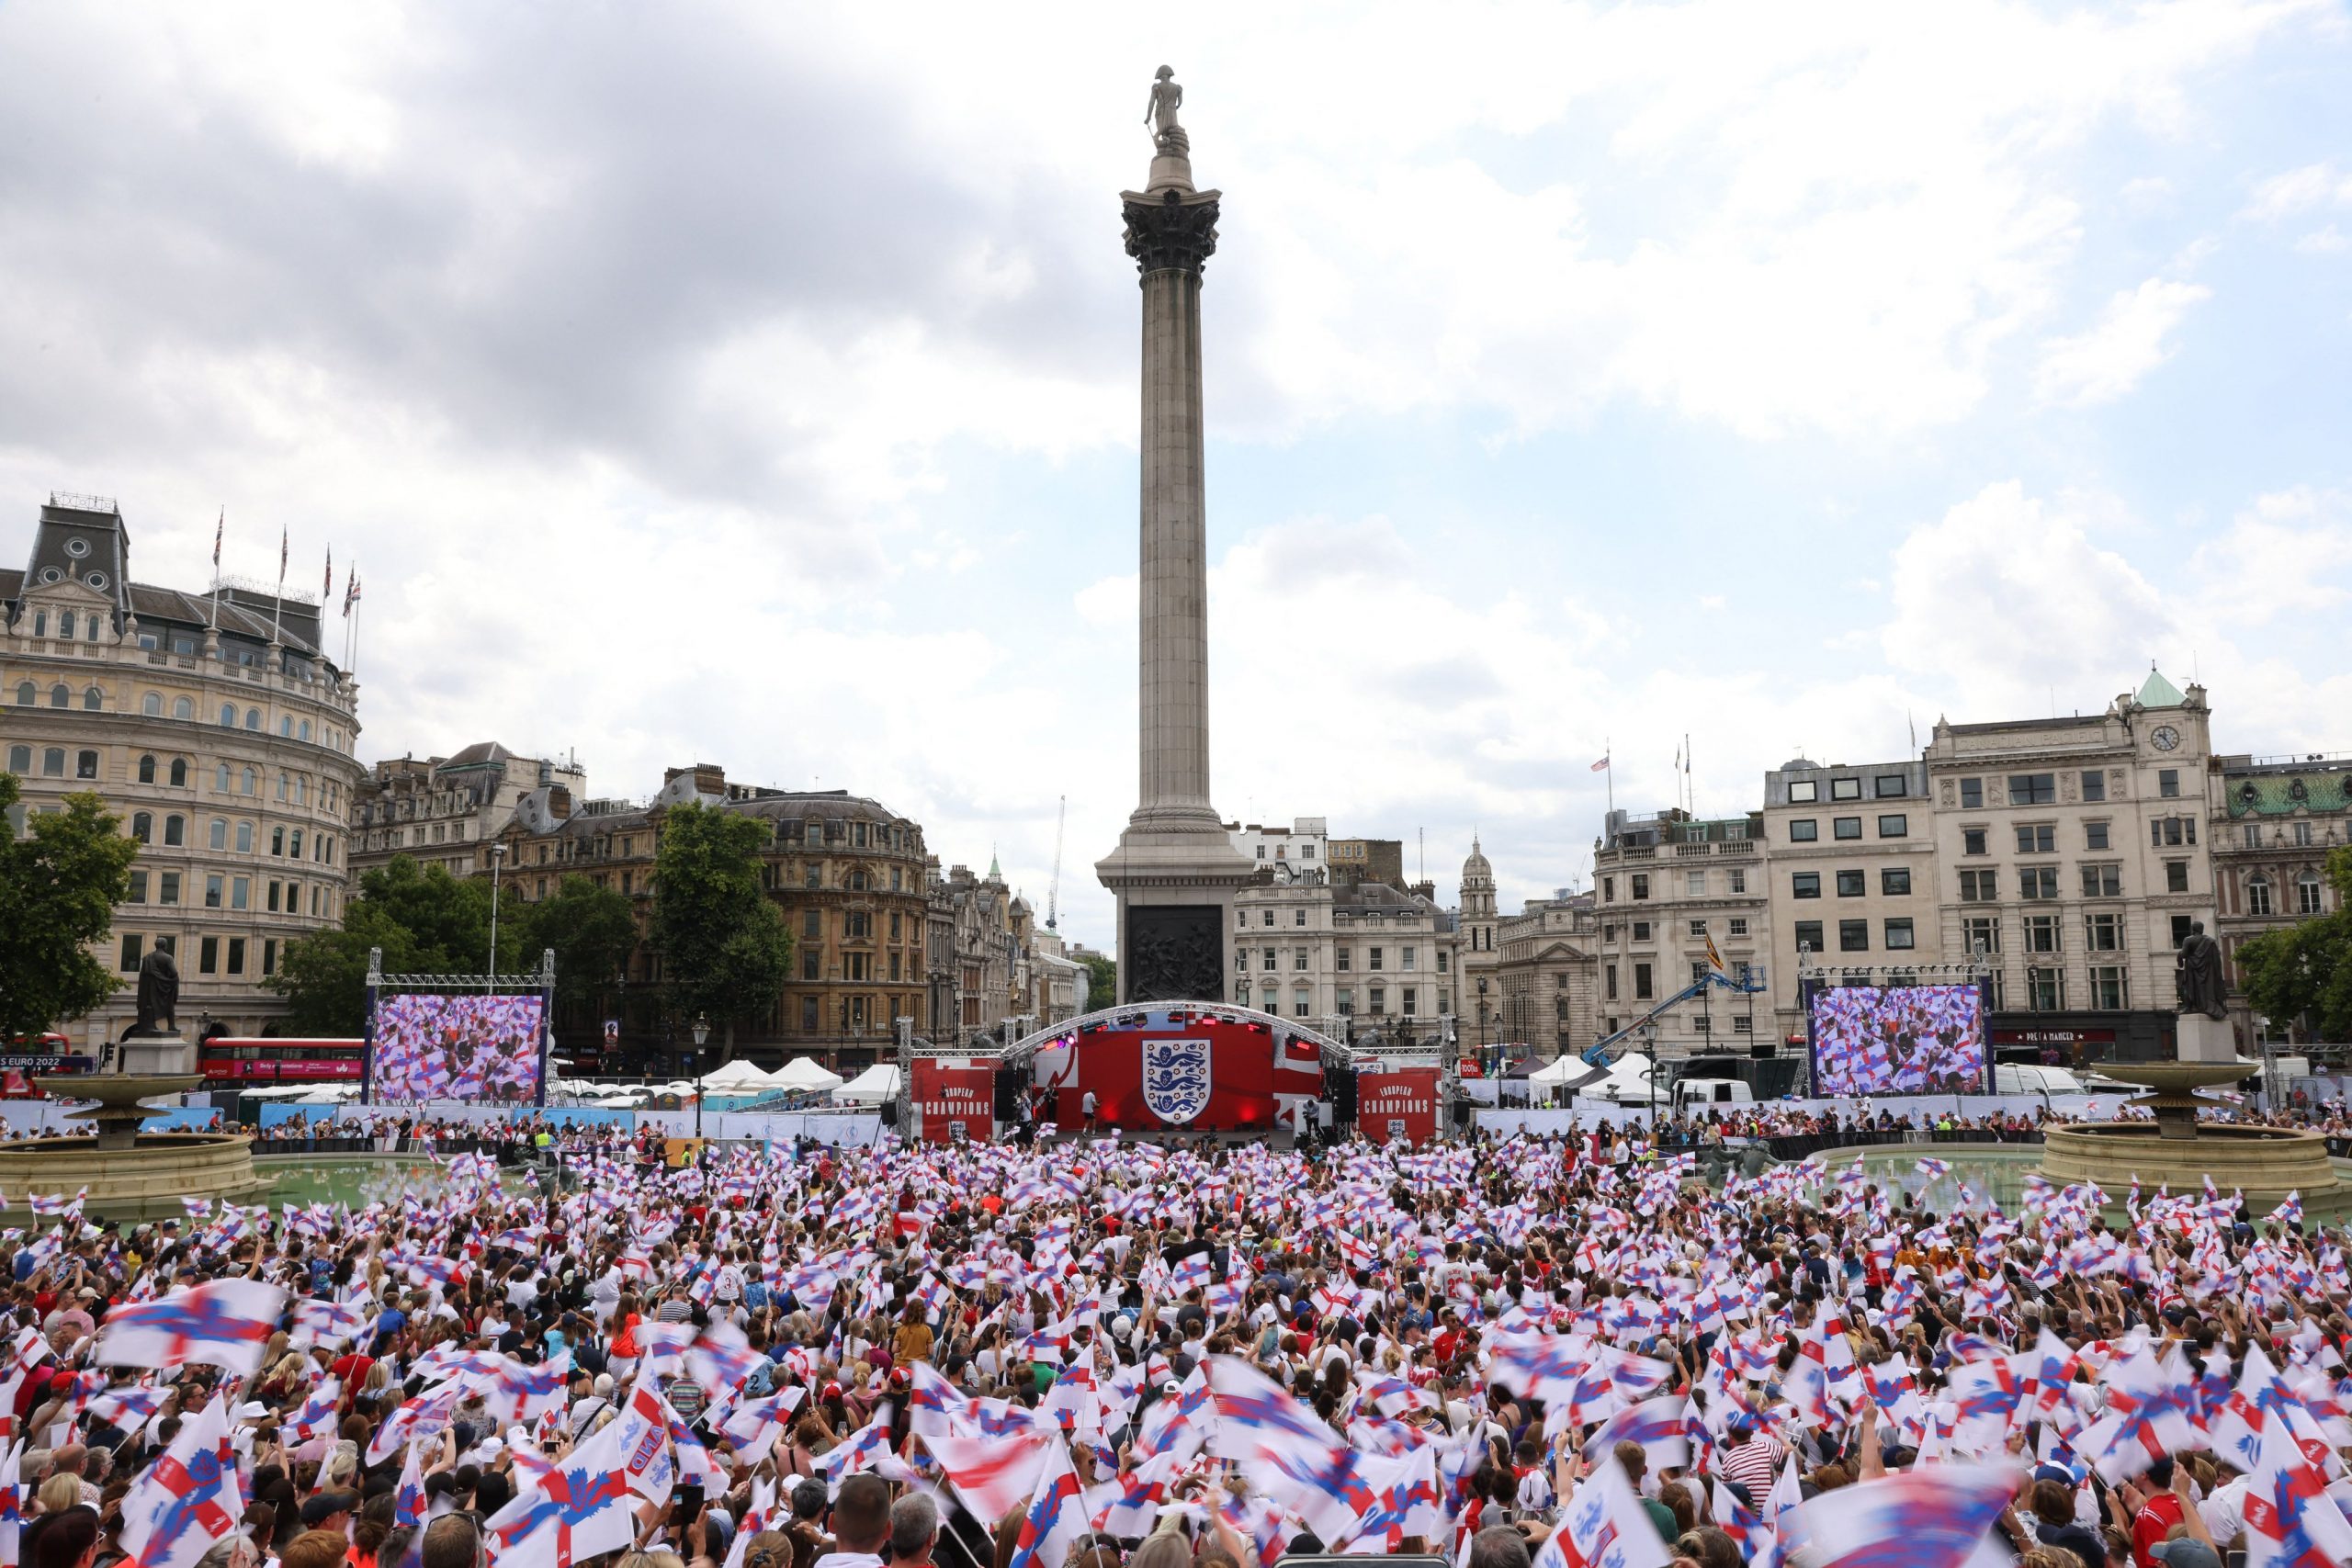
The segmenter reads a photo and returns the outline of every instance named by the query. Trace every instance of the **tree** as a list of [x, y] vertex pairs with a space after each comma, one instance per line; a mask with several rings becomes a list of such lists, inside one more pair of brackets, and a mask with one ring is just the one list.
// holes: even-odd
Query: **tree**
[[2250, 940], [2237, 950], [2245, 997], [2255, 1011], [2280, 1024], [2298, 1022], [2323, 1041], [2352, 1038], [2352, 845], [2330, 852], [2325, 871], [2336, 892], [2336, 910]]
[[1114, 959], [1099, 953], [1086, 953], [1080, 956], [1090, 972], [1089, 991], [1084, 1010], [1090, 1012], [1107, 1009], [1116, 1005], [1116, 964]]
[[[288, 1024], [297, 1034], [334, 1038], [358, 1037], [366, 1029], [366, 979], [370, 948], [381, 948], [385, 973], [480, 975], [489, 960], [492, 889], [485, 882], [455, 878], [440, 863], [424, 867], [405, 854], [361, 876], [358, 895], [348, 902], [340, 930], [321, 931], [288, 943], [277, 972], [263, 983], [289, 998]], [[523, 932], [517, 920], [502, 926], [498, 964], [501, 973], [522, 973]]]
[[663, 817], [656, 861], [651, 939], [663, 959], [673, 1000], [685, 1017], [706, 1016], [723, 1030], [722, 1061], [732, 1058], [735, 1023], [773, 1008], [788, 975], [794, 942], [780, 912], [762, 890], [760, 852], [769, 837], [761, 819], [707, 808], [695, 801], [671, 808]]
[[549, 949], [555, 953], [557, 1002], [591, 1007], [605, 997], [623, 970], [639, 936], [632, 898], [578, 874], [564, 876], [552, 897], [521, 906], [515, 916], [525, 961]]
[[31, 817], [20, 836], [9, 814], [18, 799], [19, 783], [15, 774], [0, 773], [0, 1042], [46, 1032], [53, 1025], [82, 1017], [110, 996], [121, 982], [88, 948], [111, 935], [114, 908], [129, 897], [129, 869], [140, 848], [95, 793], [65, 795], [62, 810]]

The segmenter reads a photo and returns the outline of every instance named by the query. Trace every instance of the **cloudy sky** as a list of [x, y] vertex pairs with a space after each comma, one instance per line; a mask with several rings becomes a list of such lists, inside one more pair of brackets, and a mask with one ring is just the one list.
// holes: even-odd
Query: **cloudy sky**
[[1090, 874], [1133, 805], [1136, 291], [1115, 195], [1145, 176], [1147, 85], [1164, 60], [1184, 84], [1197, 175], [1227, 194], [1206, 288], [1216, 799], [1227, 815], [1418, 841], [1447, 897], [1476, 827], [1511, 904], [1587, 875], [1610, 749], [1621, 806], [1669, 805], [1686, 731], [1701, 810], [1740, 810], [1783, 758], [1883, 761], [1934, 722], [2098, 709], [2156, 662], [2210, 686], [2223, 746], [2259, 752], [2352, 746], [2352, 11], [2340, 0], [2095, 6], [1688, 4], [1646, 6], [539, 5], [92, 6], [28, 1], [0, 8], [0, 490], [25, 527], [51, 487], [119, 496], [145, 581], [200, 586], [223, 505], [232, 572], [269, 577], [283, 525], [302, 581], [356, 558], [366, 584], [359, 662], [368, 755], [445, 752], [479, 739], [581, 755], [597, 794], [644, 795], [667, 764], [714, 760], [740, 780], [854, 789], [922, 819], [943, 860], [1003, 865], [1042, 904], [1066, 794], [1065, 930], [1106, 942], [1110, 905]]

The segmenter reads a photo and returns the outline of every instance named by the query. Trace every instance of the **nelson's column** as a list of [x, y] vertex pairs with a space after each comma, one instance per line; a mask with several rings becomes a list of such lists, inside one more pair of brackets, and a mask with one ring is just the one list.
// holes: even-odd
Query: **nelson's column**
[[1119, 994], [1122, 1001], [1224, 1000], [1232, 966], [1234, 892], [1252, 876], [1255, 867], [1233, 846], [1209, 797], [1204, 485], [1200, 295], [1203, 265], [1215, 249], [1219, 192], [1193, 187], [1187, 135], [1177, 120], [1182, 92], [1165, 65], [1159, 71], [1147, 114], [1157, 148], [1146, 190], [1123, 192], [1125, 250], [1138, 264], [1142, 309], [1140, 470], [1139, 801], [1115, 851], [1096, 864], [1098, 877], [1118, 900]]

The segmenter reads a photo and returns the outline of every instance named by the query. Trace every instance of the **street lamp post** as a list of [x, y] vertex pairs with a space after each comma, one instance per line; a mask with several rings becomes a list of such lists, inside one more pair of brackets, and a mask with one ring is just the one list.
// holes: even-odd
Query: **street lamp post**
[[503, 843], [493, 843], [488, 851], [493, 871], [493, 903], [492, 919], [489, 971], [490, 983], [487, 988], [494, 992], [496, 980], [497, 940], [500, 902], [500, 872], [506, 851]]
[[[709, 1033], [709, 1026], [704, 1015], [698, 1014], [692, 1027], [692, 1035], [695, 1045], [695, 1066], [698, 1069], [700, 1056]], [[704, 1094], [698, 1073], [695, 1087], [695, 1137], [698, 1145], [703, 1136], [703, 1112]]]

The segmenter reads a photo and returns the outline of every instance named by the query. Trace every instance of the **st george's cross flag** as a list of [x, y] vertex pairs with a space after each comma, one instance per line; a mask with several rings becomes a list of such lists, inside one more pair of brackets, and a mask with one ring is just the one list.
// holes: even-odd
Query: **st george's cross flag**
[[1803, 1538], [1821, 1568], [1959, 1568], [1974, 1555], [2014, 1495], [2020, 1472], [2014, 1465], [1933, 1464], [1819, 1494], [1802, 1506]]
[[2294, 1440], [2287, 1418], [2279, 1412], [2263, 1413], [2259, 1462], [2250, 1477], [2244, 1506], [2246, 1568], [2335, 1568], [2352, 1561], [2352, 1524], [2326, 1490], [2326, 1479]]
[[1026, 1439], [955, 1436], [933, 1432], [921, 1440], [939, 1464], [969, 1513], [990, 1527], [1034, 1496], [1048, 1461], [1048, 1449], [1058, 1449], [1059, 1443], [1041, 1437]]
[[486, 1522], [496, 1560], [506, 1568], [561, 1568], [631, 1545], [637, 1533], [625, 1449], [630, 1424], [617, 1419], [594, 1435], [565, 1461]]
[[237, 1526], [244, 1508], [225, 1403], [217, 1397], [183, 1426], [164, 1455], [141, 1476], [123, 1500], [121, 1546], [141, 1568], [189, 1568]]
[[1672, 1558], [1627, 1476], [1611, 1455], [1580, 1481], [1563, 1510], [1554, 1531], [1534, 1556], [1533, 1568], [1667, 1568]]
[[157, 1300], [126, 1304], [111, 1311], [99, 1333], [94, 1359], [100, 1365], [173, 1367], [193, 1362], [219, 1366], [243, 1377], [254, 1374], [285, 1305], [286, 1292], [277, 1286], [249, 1278], [211, 1280]]
[[1025, 1511], [1008, 1568], [1062, 1568], [1077, 1541], [1087, 1532], [1089, 1522], [1082, 1492], [1064, 1446], [1057, 1440], [1047, 1443], [1045, 1461]]

